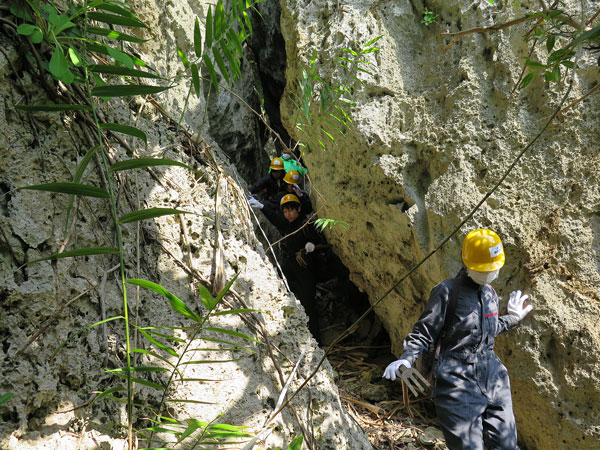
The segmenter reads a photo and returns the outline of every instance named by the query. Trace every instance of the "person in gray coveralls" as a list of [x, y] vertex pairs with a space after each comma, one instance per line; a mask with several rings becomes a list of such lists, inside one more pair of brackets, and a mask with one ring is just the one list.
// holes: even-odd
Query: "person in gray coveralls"
[[428, 305], [404, 342], [404, 350], [400, 359], [392, 363], [386, 368], [383, 377], [392, 381], [401, 376], [401, 365], [410, 368], [423, 351], [438, 346], [439, 354], [433, 369], [435, 377], [434, 398], [437, 415], [449, 449], [483, 450], [484, 446], [488, 449], [517, 449], [517, 431], [513, 412], [508, 371], [494, 352], [494, 339], [498, 334], [516, 326], [534, 307], [523, 303], [529, 297], [516, 290], [510, 296], [507, 315], [498, 316], [498, 296], [489, 283], [497, 277], [499, 269], [504, 265], [505, 257], [501, 240], [495, 232], [485, 229], [478, 229], [469, 233], [463, 242], [462, 257], [465, 266], [454, 279], [445, 280], [432, 289]]

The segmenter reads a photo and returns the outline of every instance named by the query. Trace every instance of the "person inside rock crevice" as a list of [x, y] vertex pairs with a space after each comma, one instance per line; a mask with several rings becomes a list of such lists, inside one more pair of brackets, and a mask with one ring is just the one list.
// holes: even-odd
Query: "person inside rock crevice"
[[[260, 178], [248, 188], [250, 192], [253, 196], [255, 195], [259, 196], [262, 203], [267, 202], [271, 202], [274, 196], [285, 189], [285, 183], [283, 180], [284, 174], [285, 176], [284, 162], [281, 158], [273, 158], [271, 161], [268, 174]], [[251, 200], [254, 199], [252, 196]]]

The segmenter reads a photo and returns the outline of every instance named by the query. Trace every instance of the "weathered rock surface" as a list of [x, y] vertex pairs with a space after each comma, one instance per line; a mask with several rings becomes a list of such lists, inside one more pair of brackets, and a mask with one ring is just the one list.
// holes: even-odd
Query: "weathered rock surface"
[[[2, 103], [0, 110], [0, 231], [0, 362], [0, 395], [11, 391], [15, 396], [0, 407], [0, 447], [4, 449], [69, 449], [126, 448], [120, 431], [109, 432], [110, 425], [124, 420], [126, 413], [120, 403], [105, 398], [88, 406], [94, 391], [103, 391], [118, 384], [104, 369], [122, 367], [124, 355], [124, 330], [119, 319], [77, 335], [80, 330], [102, 319], [122, 315], [123, 303], [115, 257], [99, 256], [43, 262], [20, 268], [21, 263], [57, 252], [64, 243], [68, 249], [114, 244], [112, 217], [105, 200], [83, 198], [72, 213], [74, 226], [65, 240], [67, 196], [16, 189], [26, 185], [69, 180], [90, 145], [80, 123], [70, 114], [16, 112], [15, 103], [36, 104], [50, 102], [9, 39], [0, 33], [0, 88]], [[182, 216], [167, 216], [143, 222], [138, 232], [135, 223], [123, 225], [124, 255], [128, 278], [143, 278], [159, 283], [200, 314], [204, 309], [198, 293], [198, 283], [210, 287], [216, 242], [215, 221], [221, 223], [225, 281], [240, 274], [232, 288], [238, 295], [227, 300], [234, 307], [255, 308], [258, 321], [243, 321], [239, 315], [222, 316], [211, 325], [254, 336], [260, 343], [250, 345], [253, 355], [243, 351], [189, 353], [188, 358], [214, 360], [212, 364], [191, 364], [185, 370], [186, 379], [198, 379], [177, 385], [175, 397], [201, 403], [173, 403], [166, 412], [174, 417], [211, 421], [223, 414], [219, 421], [248, 426], [251, 433], [258, 433], [274, 409], [280, 393], [303, 349], [307, 351], [289, 388], [293, 392], [312, 371], [323, 354], [308, 333], [304, 311], [294, 297], [287, 292], [254, 233], [237, 172], [217, 146], [207, 146], [204, 99], [192, 99], [182, 124], [196, 134], [190, 140], [151, 103], [127, 104], [112, 99], [102, 113], [107, 120], [135, 124], [149, 135], [147, 149], [132, 140], [130, 152], [118, 144], [109, 150], [114, 161], [137, 156], [164, 157], [182, 161], [200, 171], [198, 177], [179, 166], [154, 170], [156, 178], [143, 170], [127, 173], [119, 189], [119, 214], [146, 207], [173, 207], [190, 212]], [[314, 433], [313, 449], [372, 448], [363, 433], [341, 406], [330, 365], [326, 361], [319, 373], [272, 424], [259, 442], [261, 448], [286, 447], [294, 436], [307, 431], [307, 439]], [[141, 47], [142, 57], [168, 78], [177, 77], [181, 67], [176, 54], [177, 44], [190, 55], [195, 13], [204, 17], [206, 2], [133, 2], [135, 13], [149, 25], [150, 40]], [[128, 287], [130, 318], [141, 326], [182, 326], [184, 322], [163, 297], [142, 289], [139, 298], [133, 285]], [[175, 122], [184, 107], [188, 84], [182, 83], [157, 99]], [[158, 407], [158, 391], [138, 384], [138, 402]], [[83, 178], [86, 183], [103, 186], [97, 166], [92, 161]], [[55, 357], [51, 355], [68, 336], [73, 338]], [[165, 331], [185, 340], [188, 336], [183, 330]], [[220, 344], [199, 341], [195, 347], [214, 347]], [[215, 211], [215, 196], [221, 198], [219, 214]], [[180, 353], [184, 345], [169, 341]], [[150, 360], [139, 357], [137, 364], [150, 364]], [[258, 333], [259, 321], [267, 332]], [[139, 409], [137, 418], [149, 415]], [[29, 341], [39, 331], [43, 331], [35, 341]]]
[[[422, 24], [424, 1], [354, 1], [350, 2], [286, 0], [282, 4], [282, 31], [286, 40], [288, 84], [282, 107], [282, 117], [293, 117], [296, 111], [291, 101], [301, 75], [315, 53], [322, 78], [337, 73], [333, 61], [340, 49], [383, 35], [378, 54], [368, 54], [375, 76], [360, 75], [366, 86], [355, 95], [351, 116], [355, 126], [344, 137], [328, 143], [326, 151], [310, 151], [305, 157], [315, 186], [325, 199], [315, 197], [321, 216], [349, 222], [349, 230], [334, 228], [328, 235], [358, 286], [368, 292], [372, 303], [381, 297], [398, 279], [440, 243], [452, 231], [493, 186], [558, 105], [567, 84], [544, 85], [538, 78], [526, 90], [514, 90], [528, 48], [522, 36], [532, 25], [524, 24], [493, 33], [465, 35], [445, 52], [449, 39], [440, 34], [501, 23], [539, 7], [538, 2], [521, 2], [518, 10], [508, 2], [433, 1], [425, 6], [441, 16], [430, 28]], [[519, 328], [497, 339], [497, 351], [509, 369], [520, 439], [530, 449], [598, 448], [600, 437], [600, 324], [600, 158], [598, 149], [600, 109], [597, 92], [554, 122], [498, 188], [455, 237], [375, 308], [390, 334], [396, 355], [401, 353], [402, 341], [421, 311], [433, 285], [459, 271], [461, 241], [469, 230], [482, 226], [495, 229], [504, 240], [507, 262], [494, 286], [505, 303], [511, 290], [521, 289], [530, 294], [535, 311]], [[600, 82], [600, 74], [591, 54], [583, 53], [580, 61], [587, 69], [578, 70], [567, 104], [583, 95]], [[301, 140], [291, 121], [286, 128]], [[599, 7], [596, 2], [586, 13], [591, 16]]]

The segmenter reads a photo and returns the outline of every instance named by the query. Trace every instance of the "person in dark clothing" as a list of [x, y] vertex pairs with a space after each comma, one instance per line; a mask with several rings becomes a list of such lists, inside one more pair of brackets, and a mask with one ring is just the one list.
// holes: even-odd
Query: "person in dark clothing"
[[393, 381], [401, 375], [401, 366], [410, 368], [423, 351], [439, 346], [439, 355], [433, 369], [435, 377], [434, 400], [439, 421], [449, 449], [484, 450], [484, 445], [489, 449], [517, 449], [517, 433], [512, 404], [508, 371], [494, 352], [494, 340], [497, 335], [517, 325], [532, 309], [532, 305], [524, 306], [527, 295], [521, 295], [521, 291], [513, 291], [510, 296], [507, 315], [498, 316], [498, 296], [489, 283], [495, 279], [505, 260], [504, 251], [499, 237], [494, 231], [479, 228], [469, 233], [463, 242], [462, 257], [465, 266], [454, 279], [447, 280], [434, 287], [431, 292], [428, 305], [404, 342], [404, 350], [400, 358], [387, 367], [383, 376]]
[[320, 272], [323, 273], [322, 263], [317, 246], [324, 242], [321, 235], [303, 212], [301, 202], [295, 194], [285, 194], [280, 201], [280, 208], [275, 208], [266, 203], [263, 207], [263, 212], [285, 238], [282, 242], [283, 254], [282, 269], [291, 289], [302, 304], [309, 318], [309, 329], [316, 340], [320, 343], [320, 330], [318, 320], [318, 312], [315, 299], [316, 291], [316, 285], [320, 278]]
[[261, 194], [261, 198], [263, 201], [271, 201], [274, 196], [285, 188], [285, 184], [283, 178], [285, 174], [284, 165], [284, 161], [280, 158], [274, 158], [270, 164], [270, 169], [268, 174], [262, 177], [249, 187], [249, 190], [252, 195]]
[[281, 191], [273, 196], [272, 203], [278, 205], [282, 197], [286, 194], [294, 194], [299, 198], [302, 208], [301, 210], [303, 215], [309, 216], [313, 211], [313, 207], [309, 195], [302, 190], [298, 184], [301, 180], [301, 175], [295, 170], [291, 170], [286, 172], [285, 176], [283, 177], [284, 185], [284, 190]]

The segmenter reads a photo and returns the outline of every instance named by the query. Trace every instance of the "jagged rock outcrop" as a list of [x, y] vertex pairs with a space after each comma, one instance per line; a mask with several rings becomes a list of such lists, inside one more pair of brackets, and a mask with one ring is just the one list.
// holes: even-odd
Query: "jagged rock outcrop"
[[[16, 103], [38, 104], [51, 102], [15, 45], [16, 40], [0, 33], [0, 88], [2, 103], [0, 110], [0, 231], [0, 366], [0, 395], [11, 391], [15, 396], [0, 407], [0, 446], [4, 449], [27, 449], [124, 448], [123, 434], [110, 425], [125, 419], [125, 410], [118, 402], [104, 398], [89, 405], [94, 391], [110, 389], [117, 381], [104, 370], [123, 366], [125, 333], [119, 319], [78, 334], [82, 329], [102, 319], [122, 315], [123, 302], [115, 256], [71, 258], [20, 267], [22, 263], [66, 249], [115, 244], [111, 213], [105, 201], [87, 197], [76, 203], [68, 233], [64, 234], [68, 196], [17, 189], [26, 185], [71, 180], [78, 163], [92, 145], [84, 125], [72, 114], [18, 112], [13, 108]], [[119, 185], [119, 214], [146, 207], [175, 207], [188, 213], [182, 216], [166, 216], [142, 222], [138, 233], [135, 223], [123, 225], [124, 255], [128, 277], [147, 279], [159, 283], [200, 314], [204, 311], [197, 285], [211, 286], [219, 221], [225, 282], [240, 274], [232, 288], [238, 295], [227, 298], [232, 307], [251, 307], [257, 320], [241, 320], [245, 315], [222, 316], [214, 325], [255, 337], [260, 343], [251, 344], [252, 355], [240, 349], [228, 352], [197, 352], [190, 358], [226, 361], [186, 366], [185, 381], [176, 387], [176, 398], [197, 403], [174, 402], [166, 411], [171, 417], [216, 420], [248, 426], [248, 433], [258, 433], [273, 411], [279, 395], [302, 351], [307, 350], [289, 387], [293, 391], [309, 375], [323, 354], [308, 332], [304, 310], [284, 286], [255, 236], [237, 171], [206, 133], [204, 99], [192, 97], [182, 125], [194, 134], [177, 131], [176, 121], [184, 106], [188, 84], [182, 83], [157, 98], [163, 110], [150, 103], [110, 101], [101, 111], [102, 120], [133, 123], [148, 134], [148, 147], [128, 139], [129, 148], [113, 142], [109, 154], [113, 161], [140, 156], [164, 157], [182, 161], [198, 170], [197, 175], [179, 166], [124, 174]], [[262, 448], [286, 447], [294, 436], [306, 432], [316, 449], [371, 448], [368, 440], [340, 403], [331, 368], [326, 361], [318, 374], [273, 423], [259, 442]], [[177, 44], [190, 55], [195, 13], [203, 17], [207, 3], [146, 1], [133, 3], [134, 12], [149, 25], [150, 40], [140, 47], [141, 56], [167, 78], [176, 78], [182, 69], [176, 53]], [[185, 323], [162, 296], [129, 286], [130, 317], [141, 326], [180, 327]], [[157, 408], [157, 390], [138, 384], [137, 402]], [[87, 184], [104, 185], [97, 166], [92, 161], [83, 178]], [[162, 330], [184, 340], [189, 337], [185, 330]], [[137, 364], [163, 364], [159, 359], [142, 357]], [[60, 352], [52, 354], [68, 337], [72, 338]], [[219, 347], [219, 343], [198, 343], [197, 347]], [[183, 343], [167, 341], [181, 352]], [[137, 418], [150, 414], [138, 409]]]
[[[334, 228], [328, 235], [358, 286], [375, 302], [405, 273], [441, 242], [488, 192], [556, 108], [569, 80], [549, 86], [537, 79], [525, 90], [514, 90], [528, 46], [522, 37], [532, 23], [518, 25], [493, 33], [477, 33], [461, 37], [446, 51], [451, 39], [441, 34], [502, 23], [539, 7], [538, 2], [520, 2], [520, 10], [508, 2], [434, 1], [425, 5], [440, 16], [436, 24], [423, 26], [424, 1], [354, 1], [350, 2], [286, 0], [282, 4], [282, 31], [286, 40], [288, 84], [282, 107], [283, 117], [293, 117], [296, 111], [291, 99], [302, 73], [315, 54], [321, 77], [336, 77], [335, 59], [342, 47], [356, 48], [354, 42], [364, 43], [381, 34], [380, 52], [367, 55], [374, 76], [360, 75], [365, 84], [352, 98], [358, 103], [350, 110], [354, 126], [323, 151], [314, 148], [305, 155], [314, 185], [323, 197], [314, 196], [321, 216], [349, 222], [350, 229]], [[494, 284], [504, 303], [512, 290], [521, 289], [530, 294], [536, 310], [521, 326], [498, 339], [497, 350], [509, 369], [520, 439], [528, 449], [597, 448], [600, 437], [600, 329], [597, 318], [600, 312], [600, 198], [598, 136], [600, 112], [597, 92], [554, 121], [532, 149], [527, 152], [499, 188], [452, 240], [375, 308], [391, 336], [395, 353], [401, 354], [403, 339], [420, 313], [433, 285], [459, 271], [461, 240], [470, 229], [483, 226], [495, 229], [503, 239], [508, 261]], [[585, 94], [600, 81], [600, 73], [592, 55], [585, 52], [580, 57], [584, 69], [577, 71], [573, 89], [565, 105]], [[287, 122], [288, 131], [300, 139], [294, 123]], [[572, 11], [579, 11], [579, 4], [567, 4]], [[587, 17], [597, 10], [590, 6]]]

